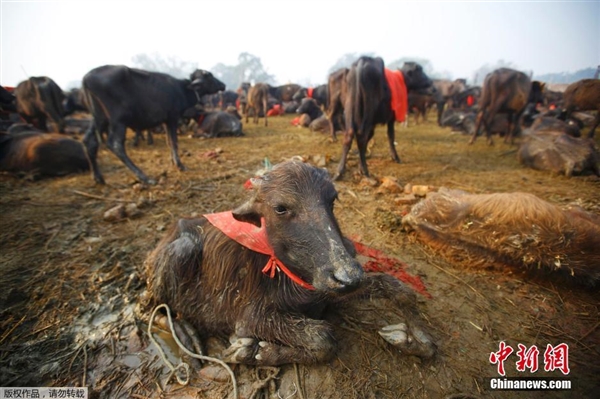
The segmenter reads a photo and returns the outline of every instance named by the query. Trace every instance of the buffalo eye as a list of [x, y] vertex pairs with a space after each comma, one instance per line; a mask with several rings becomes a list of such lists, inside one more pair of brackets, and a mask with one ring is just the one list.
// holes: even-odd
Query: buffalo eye
[[288, 213], [288, 209], [284, 206], [282, 205], [278, 205], [274, 207], [274, 209], [276, 214], [282, 216], [287, 214]]

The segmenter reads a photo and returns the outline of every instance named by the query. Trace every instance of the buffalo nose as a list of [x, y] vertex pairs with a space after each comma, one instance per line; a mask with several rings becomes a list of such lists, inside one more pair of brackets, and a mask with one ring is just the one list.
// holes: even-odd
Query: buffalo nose
[[332, 278], [338, 286], [338, 290], [343, 291], [349, 291], [354, 289], [360, 284], [363, 273], [363, 269], [357, 261], [352, 267], [348, 269], [344, 268], [339, 269], [334, 272]]

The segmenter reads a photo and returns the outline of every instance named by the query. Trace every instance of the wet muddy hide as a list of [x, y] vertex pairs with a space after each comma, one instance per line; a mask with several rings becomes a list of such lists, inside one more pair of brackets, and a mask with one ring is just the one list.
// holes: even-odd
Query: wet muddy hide
[[578, 208], [562, 209], [531, 194], [524, 193], [469, 194], [462, 191], [443, 188], [414, 206], [409, 214], [403, 218], [402, 222], [406, 230], [414, 231], [419, 239], [453, 260], [468, 266], [479, 267], [490, 266], [500, 268], [507, 266], [548, 274], [558, 274], [583, 285], [597, 286], [600, 276], [600, 218]]

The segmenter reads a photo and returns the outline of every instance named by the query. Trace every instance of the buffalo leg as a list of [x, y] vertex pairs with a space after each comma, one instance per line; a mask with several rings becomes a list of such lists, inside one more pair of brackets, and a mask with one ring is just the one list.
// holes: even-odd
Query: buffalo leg
[[167, 124], [167, 143], [171, 151], [171, 156], [173, 164], [181, 171], [185, 171], [186, 167], [182, 163], [179, 157], [178, 152], [177, 129], [177, 121]]
[[265, 126], [268, 126], [268, 116], [267, 118], [268, 110], [268, 100], [266, 97], [263, 101], [264, 115], [265, 122]]
[[107, 146], [136, 176], [141, 181], [147, 184], [155, 184], [156, 181], [147, 177], [142, 170], [137, 167], [126, 154], [125, 145], [125, 140], [126, 126], [120, 124], [116, 125], [110, 125], [107, 142]]
[[[333, 329], [326, 321], [310, 319], [299, 315], [283, 314], [271, 311], [267, 315], [259, 316], [253, 308], [242, 319], [243, 323], [237, 322], [235, 336], [231, 338], [231, 346], [223, 352], [224, 361], [232, 363], [242, 363], [251, 365], [274, 366], [292, 363], [313, 364], [328, 361], [335, 355], [336, 343], [333, 334]], [[261, 337], [257, 339], [249, 337]]]
[[356, 140], [359, 154], [361, 170], [364, 176], [369, 177], [369, 174], [366, 159], [366, 155], [369, 138], [374, 134], [374, 128], [371, 128], [367, 137], [366, 131], [363, 131], [362, 134], [357, 134]]
[[395, 132], [394, 125], [395, 127], [395, 122], [392, 118], [392, 120], [388, 121], [387, 132], [388, 139], [391, 159], [395, 162], [397, 163], [401, 163], [401, 161], [397, 153], [395, 146]]
[[600, 110], [599, 110], [596, 116], [594, 125], [591, 128], [588, 134], [588, 138], [594, 138], [595, 133], [595, 129], [600, 125]]
[[103, 177], [98, 167], [97, 160], [97, 154], [99, 143], [96, 125], [94, 120], [90, 125], [86, 132], [82, 141], [83, 141], [84, 146], [90, 167], [95, 181], [99, 184], [105, 184]]
[[135, 130], [135, 135], [133, 141], [133, 146], [136, 147], [139, 145], [140, 140], [143, 140], [143, 134], [140, 128]]
[[354, 292], [338, 300], [334, 305], [337, 312], [352, 312], [352, 304], [364, 304], [365, 300], [382, 299], [390, 302], [392, 306], [398, 309], [405, 319], [400, 323], [384, 326], [377, 332], [389, 343], [398, 348], [403, 353], [428, 358], [434, 355], [436, 351], [436, 347], [426, 330], [416, 309], [416, 297], [413, 291], [397, 279], [385, 273], [366, 273], [360, 287]]
[[337, 172], [335, 176], [334, 175], [334, 180], [339, 180], [342, 176], [345, 171], [345, 168], [348, 154], [350, 150], [354, 136], [354, 129], [350, 128], [344, 132], [344, 137], [342, 147], [342, 153]]

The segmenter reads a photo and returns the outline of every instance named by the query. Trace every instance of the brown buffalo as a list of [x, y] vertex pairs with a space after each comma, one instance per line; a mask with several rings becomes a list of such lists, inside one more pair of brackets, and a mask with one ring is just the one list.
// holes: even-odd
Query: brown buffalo
[[523, 113], [528, 102], [532, 84], [531, 79], [522, 72], [507, 68], [500, 68], [488, 74], [485, 78], [482, 93], [480, 100], [480, 110], [477, 118], [476, 129], [470, 141], [470, 144], [474, 143], [482, 125], [485, 127], [486, 135], [489, 144], [493, 144], [490, 127], [491, 123], [497, 113], [508, 113], [510, 127], [509, 131], [505, 136], [505, 142], [513, 142], [514, 137], [520, 129], [520, 118]]
[[509, 266], [538, 273], [556, 274], [586, 285], [596, 285], [600, 280], [600, 217], [575, 209], [564, 210], [531, 194], [519, 193], [470, 194], [457, 190], [442, 189], [414, 206], [411, 211], [402, 221], [405, 228], [415, 231], [419, 239], [453, 260], [462, 262], [467, 266], [505, 268]]
[[250, 110], [252, 110], [254, 117], [254, 123], [258, 124], [259, 115], [264, 115], [265, 126], [268, 126], [268, 117], [267, 115], [268, 111], [269, 89], [269, 85], [262, 83], [258, 83], [248, 89], [247, 103], [244, 108], [245, 122], [248, 123]]
[[[277, 165], [265, 175], [251, 180], [252, 190], [246, 202], [226, 215], [231, 231], [265, 229], [272, 256], [249, 250], [217, 228], [213, 218], [215, 214], [193, 219], [181, 219], [162, 240], [146, 261], [148, 290], [147, 305], [166, 304], [177, 313], [178, 319], [187, 321], [205, 338], [211, 336], [229, 337], [232, 344], [221, 356], [226, 362], [273, 366], [290, 363], [311, 364], [328, 361], [335, 353], [336, 343], [332, 325], [322, 318], [326, 309], [353, 298], [383, 298], [392, 302], [408, 319], [403, 323], [385, 327], [379, 332], [385, 339], [391, 331], [398, 331], [396, 339], [388, 340], [406, 353], [426, 357], [434, 355], [435, 346], [421, 327], [415, 313], [415, 293], [388, 274], [366, 273], [356, 259], [354, 244], [342, 235], [332, 210], [338, 194], [326, 171], [300, 162], [288, 161]], [[276, 263], [279, 270], [265, 274], [263, 267]]]
[[[50, 77], [32, 77], [20, 83], [15, 89], [14, 92], [16, 99], [18, 113], [29, 123], [41, 130], [46, 131], [64, 132], [64, 112], [63, 103], [65, 96], [60, 88]], [[53, 126], [48, 130], [47, 122], [49, 121]]]
[[83, 146], [80, 142], [62, 134], [46, 133], [38, 131], [29, 124], [13, 130], [14, 133], [0, 133], [0, 170], [17, 173], [25, 173], [35, 176], [58, 176], [90, 170], [89, 165]]
[[343, 99], [345, 98], [347, 89], [346, 77], [349, 71], [349, 68], [342, 68], [330, 74], [328, 81], [328, 100], [327, 115], [329, 119], [331, 137], [332, 141], [337, 141], [336, 135], [337, 131], [343, 130], [344, 123], [343, 118]]
[[596, 79], [583, 79], [568, 86], [564, 94], [564, 117], [567, 119], [571, 117], [574, 111], [588, 111], [593, 110], [597, 111], [596, 117], [593, 125], [588, 133], [588, 137], [593, 138], [596, 129], [600, 123], [600, 80]]

